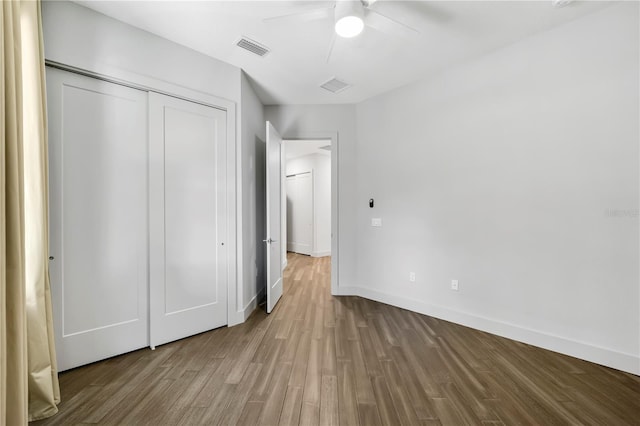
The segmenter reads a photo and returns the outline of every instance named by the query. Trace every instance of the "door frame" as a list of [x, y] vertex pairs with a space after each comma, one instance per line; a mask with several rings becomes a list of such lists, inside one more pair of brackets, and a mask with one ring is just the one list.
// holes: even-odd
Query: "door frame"
[[[338, 170], [339, 150], [339, 135], [337, 131], [303, 132], [294, 131], [287, 133], [281, 135], [284, 140], [297, 140], [301, 141], [308, 140], [331, 140], [331, 295], [338, 295], [339, 283], [339, 214], [339, 174]], [[282, 172], [285, 177], [284, 165]]]
[[86, 69], [51, 60], [45, 59], [46, 66], [63, 70], [109, 82], [148, 92], [154, 92], [226, 111], [227, 115], [226, 125], [227, 129], [227, 150], [226, 173], [227, 213], [228, 227], [225, 240], [228, 252], [227, 272], [228, 282], [227, 303], [228, 307], [227, 326], [243, 323], [245, 319], [243, 311], [238, 310], [238, 288], [237, 273], [238, 257], [237, 224], [241, 222], [241, 212], [238, 208], [237, 175], [237, 162], [238, 157], [236, 145], [236, 115], [237, 103], [233, 101], [145, 75], [114, 67], [101, 68], [103, 72]]

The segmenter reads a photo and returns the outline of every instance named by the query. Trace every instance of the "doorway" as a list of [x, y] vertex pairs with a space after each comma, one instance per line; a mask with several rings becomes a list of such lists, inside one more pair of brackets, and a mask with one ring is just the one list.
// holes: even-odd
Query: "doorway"
[[284, 214], [286, 227], [286, 251], [317, 257], [323, 257], [332, 255], [332, 182], [331, 139], [316, 139], [312, 140], [284, 140], [284, 154], [285, 162], [284, 167], [286, 202]]

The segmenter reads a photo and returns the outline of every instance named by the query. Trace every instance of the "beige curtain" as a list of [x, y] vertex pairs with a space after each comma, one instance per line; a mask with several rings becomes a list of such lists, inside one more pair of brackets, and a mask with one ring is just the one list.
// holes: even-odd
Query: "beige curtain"
[[1, 127], [0, 140], [0, 321], [0, 424], [17, 425], [56, 414], [60, 398], [53, 337], [48, 261], [48, 170], [44, 60], [39, 1], [2, 1], [0, 12], [0, 120]]

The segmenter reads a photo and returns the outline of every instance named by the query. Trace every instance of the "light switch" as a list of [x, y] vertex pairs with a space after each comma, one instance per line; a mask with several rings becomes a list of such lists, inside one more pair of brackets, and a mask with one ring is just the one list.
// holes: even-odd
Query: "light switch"
[[380, 218], [372, 218], [371, 221], [371, 226], [376, 227], [381, 227], [382, 225], [382, 219]]

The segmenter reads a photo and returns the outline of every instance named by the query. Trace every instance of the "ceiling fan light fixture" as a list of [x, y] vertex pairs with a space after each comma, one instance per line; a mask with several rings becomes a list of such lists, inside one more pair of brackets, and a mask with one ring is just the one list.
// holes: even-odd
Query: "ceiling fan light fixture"
[[364, 22], [360, 17], [356, 16], [345, 16], [338, 20], [335, 25], [335, 30], [338, 35], [344, 38], [351, 38], [356, 36], [360, 34], [363, 30], [364, 26]]
[[364, 28], [364, 10], [361, 1], [357, 0], [337, 0], [335, 10], [335, 30], [338, 35], [345, 38], [351, 38], [360, 34]]

